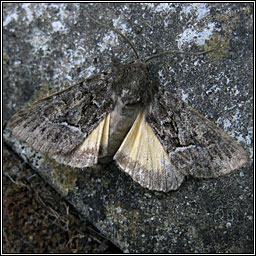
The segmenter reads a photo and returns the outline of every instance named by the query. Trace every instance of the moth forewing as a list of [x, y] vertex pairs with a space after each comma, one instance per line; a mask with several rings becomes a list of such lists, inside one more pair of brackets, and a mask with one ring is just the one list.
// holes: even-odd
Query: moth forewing
[[55, 154], [51, 156], [54, 159], [59, 163], [78, 168], [92, 167], [98, 165], [98, 159], [100, 150], [104, 151], [107, 147], [109, 138], [108, 138], [110, 114], [108, 114], [88, 136], [84, 138], [84, 141], [73, 150], [66, 154]]
[[59, 156], [65, 156], [76, 150], [78, 146], [82, 144], [87, 136], [93, 132], [99, 124], [114, 108], [111, 89], [107, 86], [111, 79], [110, 74], [102, 74], [85, 80], [60, 92], [54, 94], [26, 107], [16, 114], [9, 120], [8, 125], [19, 139], [29, 144], [36, 150], [59, 159], [64, 159]]
[[170, 94], [161, 95], [154, 99], [153, 104], [153, 110], [148, 113], [148, 120], [158, 138], [159, 138], [166, 152], [167, 152], [172, 166], [175, 166], [179, 171], [185, 175], [190, 175], [201, 178], [217, 177], [228, 173], [240, 167], [248, 161], [248, 157], [247, 153], [234, 139], [229, 136], [221, 129], [207, 119], [180, 99], [177, 98]]

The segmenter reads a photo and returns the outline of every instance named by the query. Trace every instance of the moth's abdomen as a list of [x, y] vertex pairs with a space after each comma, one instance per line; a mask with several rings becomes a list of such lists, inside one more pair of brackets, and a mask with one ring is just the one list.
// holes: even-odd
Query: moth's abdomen
[[113, 157], [123, 141], [129, 131], [135, 120], [141, 108], [142, 108], [141, 105], [133, 105], [126, 107], [128, 106], [123, 105], [122, 101], [119, 99], [116, 104], [115, 108], [110, 114], [110, 119], [108, 137], [108, 143], [106, 144], [102, 144], [99, 155], [99, 163], [102, 164], [106, 164], [112, 161]]

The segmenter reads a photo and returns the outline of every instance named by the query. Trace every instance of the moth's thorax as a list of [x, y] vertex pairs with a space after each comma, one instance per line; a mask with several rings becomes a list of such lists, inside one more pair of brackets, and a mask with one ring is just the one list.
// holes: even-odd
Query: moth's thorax
[[118, 97], [122, 101], [124, 105], [128, 105], [139, 104], [145, 105], [151, 100], [153, 85], [153, 83], [149, 75], [148, 70], [145, 63], [144, 63], [139, 60], [132, 62], [134, 63], [118, 65], [114, 72], [114, 78], [112, 86], [113, 91], [115, 95], [115, 101]]

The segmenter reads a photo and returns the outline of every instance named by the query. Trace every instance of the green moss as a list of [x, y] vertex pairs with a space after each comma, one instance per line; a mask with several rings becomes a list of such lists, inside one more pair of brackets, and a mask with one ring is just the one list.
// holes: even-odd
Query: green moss
[[239, 11], [236, 9], [235, 11], [231, 10], [223, 14], [224, 13], [219, 13], [215, 15], [215, 18], [219, 25], [221, 26], [218, 32], [213, 33], [210, 40], [208, 40], [204, 46], [205, 50], [214, 49], [214, 51], [209, 54], [214, 60], [220, 61], [221, 59], [229, 57], [231, 53], [230, 48], [230, 42], [229, 38], [234, 38], [234, 32], [236, 32], [240, 27], [242, 21], [241, 18], [241, 14], [245, 15], [251, 15], [252, 9], [247, 6], [248, 7], [241, 8], [241, 6]]
[[74, 190], [75, 186], [76, 186], [77, 176], [77, 168], [72, 168], [58, 163], [54, 160], [48, 159], [50, 158], [45, 157], [45, 161], [49, 163], [52, 170], [52, 176], [54, 180], [54, 182], [56, 182], [58, 187], [63, 195], [66, 195], [70, 190]]
[[3, 60], [3, 64], [6, 65], [8, 64], [9, 58], [9, 57], [6, 51], [3, 51], [2, 60]]
[[226, 58], [230, 56], [229, 48], [229, 40], [223, 37], [219, 34], [217, 33], [213, 33], [210, 40], [206, 40], [206, 44], [204, 46], [204, 50], [207, 51], [211, 49], [213, 49], [213, 51], [209, 53], [210, 58], [216, 61], [220, 61], [221, 59]]
[[109, 221], [116, 225], [120, 231], [118, 236], [123, 236], [123, 235], [127, 236], [127, 232], [129, 232], [128, 236], [135, 242], [139, 234], [140, 235], [144, 234], [144, 230], [140, 229], [142, 228], [144, 224], [140, 222], [142, 221], [139, 211], [134, 209], [127, 209], [123, 208], [120, 202], [116, 202], [112, 205], [107, 205], [106, 207], [106, 211], [105, 213]]
[[43, 82], [41, 85], [41, 90], [35, 92], [35, 93], [32, 99], [33, 101], [37, 101], [50, 95], [54, 93], [55, 92], [54, 89], [50, 88], [49, 87], [48, 83]]

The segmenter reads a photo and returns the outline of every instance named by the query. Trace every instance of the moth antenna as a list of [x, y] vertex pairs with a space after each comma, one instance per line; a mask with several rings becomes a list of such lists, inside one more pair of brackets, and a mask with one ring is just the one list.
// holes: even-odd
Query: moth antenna
[[165, 51], [161, 53], [153, 55], [145, 59], [145, 63], [152, 60], [154, 58], [169, 54], [180, 54], [195, 55], [199, 55], [208, 53], [214, 51], [214, 49], [210, 49], [210, 50], [199, 52], [194, 52], [190, 53], [192, 52], [177, 51], [173, 50], [167, 51]]
[[111, 30], [112, 30], [122, 37], [123, 39], [127, 41], [127, 42], [131, 47], [133, 50], [135, 54], [137, 59], [140, 59], [137, 51], [133, 43], [125, 36], [117, 29], [101, 22], [93, 18], [89, 15], [87, 13], [87, 17], [93, 21], [94, 22], [102, 26], [109, 28]]

